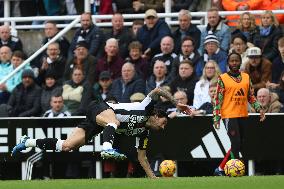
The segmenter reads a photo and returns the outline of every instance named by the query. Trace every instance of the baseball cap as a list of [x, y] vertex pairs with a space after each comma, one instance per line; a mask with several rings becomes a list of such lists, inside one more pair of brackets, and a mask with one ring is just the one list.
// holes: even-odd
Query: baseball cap
[[108, 79], [112, 78], [111, 77], [111, 75], [109, 71], [104, 71], [102, 72], [101, 72], [99, 76], [99, 80]]
[[153, 17], [157, 18], [158, 16], [157, 17], [157, 12], [153, 9], [148, 9], [145, 13], [145, 18], [152, 17]]
[[262, 54], [261, 49], [257, 47], [250, 47], [247, 51], [247, 57], [250, 57], [248, 58], [253, 57], [260, 57]]

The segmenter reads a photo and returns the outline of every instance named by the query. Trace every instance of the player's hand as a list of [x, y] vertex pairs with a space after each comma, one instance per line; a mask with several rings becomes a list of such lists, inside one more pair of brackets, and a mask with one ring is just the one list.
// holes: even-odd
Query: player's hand
[[260, 112], [260, 122], [263, 122], [266, 118], [265, 113], [263, 109], [261, 109]]
[[177, 109], [178, 109], [183, 113], [189, 115], [191, 114], [191, 110], [188, 106], [184, 104], [179, 103], [176, 105]]

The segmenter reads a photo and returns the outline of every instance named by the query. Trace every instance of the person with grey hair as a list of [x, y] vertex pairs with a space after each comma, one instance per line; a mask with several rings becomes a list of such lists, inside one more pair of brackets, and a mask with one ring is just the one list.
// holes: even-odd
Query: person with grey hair
[[197, 76], [201, 76], [202, 75], [202, 71], [206, 62], [210, 61], [208, 60], [213, 60], [218, 63], [219, 66], [222, 73], [225, 73], [227, 70], [227, 52], [221, 49], [219, 40], [216, 35], [214, 35], [210, 30], [205, 38], [204, 45], [204, 53], [202, 58], [199, 62], [196, 67], [196, 72]]
[[[188, 99], [187, 95], [185, 91], [177, 90], [179, 91], [176, 91], [173, 95], [174, 99], [178, 102], [184, 104], [188, 104]], [[181, 116], [185, 116], [187, 114], [182, 113], [180, 110], [175, 107], [173, 108], [169, 108], [167, 111], [168, 117], [172, 119], [172, 118]], [[191, 108], [190, 106], [187, 107]]]
[[113, 38], [117, 39], [117, 40], [119, 44], [119, 52], [120, 56], [124, 59], [128, 56], [128, 46], [132, 39], [130, 31], [127, 26], [126, 28], [124, 24], [124, 19], [122, 14], [120, 13], [114, 13], [112, 17], [112, 28], [110, 32], [106, 33], [106, 39]]
[[132, 63], [126, 62], [122, 67], [121, 72], [122, 76], [113, 81], [112, 87], [111, 88], [108, 94], [110, 96], [114, 96], [119, 102], [124, 103], [130, 102], [130, 96], [135, 93], [139, 92], [144, 94], [145, 90], [145, 83], [143, 79], [139, 78], [136, 74], [134, 65]]
[[265, 88], [260, 88], [257, 92], [257, 96], [256, 96], [258, 101], [261, 105], [265, 113], [276, 113], [280, 112], [281, 107], [283, 107], [283, 105], [279, 102], [279, 98], [277, 94], [269, 91], [269, 89]]
[[115, 38], [111, 38], [107, 40], [106, 43], [104, 50], [105, 50], [105, 54], [99, 59], [96, 65], [95, 74], [95, 80], [98, 81], [99, 74], [103, 71], [110, 71], [112, 80], [113, 79], [115, 79], [121, 76], [121, 69], [124, 62], [120, 55], [119, 54], [119, 47], [118, 42]]
[[178, 54], [181, 52], [181, 44], [182, 40], [185, 36], [189, 36], [193, 38], [195, 41], [195, 48], [198, 49], [200, 45], [200, 42], [201, 32], [195, 25], [191, 24], [191, 20], [192, 18], [190, 12], [190, 11], [183, 9], [179, 11], [178, 19], [179, 23], [179, 27], [172, 33], [172, 36], [174, 40], [174, 51], [177, 55]]
[[211, 7], [207, 12], [207, 16], [208, 22], [207, 26], [202, 29], [201, 31], [200, 46], [198, 50], [200, 54], [203, 54], [204, 52], [205, 43], [204, 42], [207, 35], [211, 32], [216, 36], [220, 44], [219, 47], [225, 51], [229, 50], [229, 48], [231, 37], [231, 32], [229, 26], [224, 23], [221, 19], [218, 8], [214, 7]]

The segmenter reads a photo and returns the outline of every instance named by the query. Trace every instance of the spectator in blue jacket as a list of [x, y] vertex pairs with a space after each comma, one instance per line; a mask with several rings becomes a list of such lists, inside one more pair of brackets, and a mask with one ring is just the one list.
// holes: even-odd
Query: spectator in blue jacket
[[202, 75], [202, 73], [205, 63], [209, 61], [207, 60], [213, 60], [218, 63], [219, 66], [222, 73], [225, 73], [227, 70], [227, 53], [223, 50], [220, 47], [220, 43], [218, 39], [215, 35], [210, 32], [209, 33], [206, 37], [204, 43], [205, 51], [203, 55], [203, 59], [201, 58], [199, 63], [197, 65], [196, 70], [196, 74], [198, 77]]
[[145, 25], [141, 27], [138, 31], [137, 36], [137, 40], [142, 44], [143, 48], [142, 47], [143, 53], [143, 57], [151, 58], [152, 56], [161, 52], [160, 49], [160, 45], [161, 39], [165, 36], [169, 36], [171, 35], [171, 31], [169, 27], [165, 21], [158, 18], [157, 13], [154, 9], [150, 9], [145, 12]]
[[[7, 103], [7, 102], [12, 91], [18, 84], [22, 82], [22, 75], [23, 69], [22, 69], [17, 72], [9, 79], [4, 83], [0, 85], [0, 91], [1, 89], [0, 96], [0, 103]], [[12, 54], [11, 63], [11, 64], [9, 63], [5, 65], [1, 65], [3, 66], [7, 66], [2, 71], [6, 70], [6, 71], [5, 75], [4, 72], [1, 72], [3, 76], [6, 76], [15, 69], [21, 64], [22, 64], [25, 58], [25, 56], [23, 52], [21, 51], [16, 51]], [[25, 67], [26, 69], [31, 68], [29, 64], [28, 63]], [[5, 48], [9, 49], [6, 47], [4, 47], [5, 50]], [[1, 54], [1, 49], [0, 52]]]
[[203, 54], [204, 50], [204, 44], [205, 38], [208, 34], [211, 31], [217, 38], [220, 44], [219, 47], [225, 51], [228, 51], [231, 39], [231, 32], [229, 26], [222, 22], [222, 20], [220, 16], [219, 17], [219, 12], [217, 8], [215, 7], [213, 7], [207, 11], [207, 13], [208, 25], [204, 28], [201, 31], [201, 33], [200, 46], [198, 50], [201, 55]]
[[134, 66], [132, 63], [125, 63], [122, 67], [121, 74], [122, 74], [121, 78], [114, 80], [112, 87], [108, 95], [114, 97], [119, 101], [117, 102], [126, 103], [130, 102], [130, 96], [135, 93], [139, 92], [144, 94], [145, 90], [145, 83], [143, 79], [139, 78], [136, 74]]
[[85, 41], [89, 44], [88, 45], [89, 54], [93, 55], [96, 57], [100, 57], [103, 52], [103, 48], [105, 40], [104, 34], [103, 33], [97, 26], [93, 24], [92, 20], [92, 16], [90, 13], [86, 12], [81, 15], [81, 27], [76, 30], [74, 36], [72, 40], [69, 48], [68, 59], [70, 59], [73, 57], [74, 51], [76, 47], [76, 44], [81, 41]]
[[[14, 88], [19, 84], [22, 82], [22, 73], [24, 69], [30, 69], [31, 69], [29, 62], [28, 64], [26, 64], [24, 68], [15, 73], [11, 78], [7, 80], [6, 84], [5, 84], [7, 91], [11, 93]], [[14, 51], [12, 55], [11, 62], [13, 69], [14, 70], [24, 62], [25, 58], [26, 58], [24, 53], [21, 51]]]

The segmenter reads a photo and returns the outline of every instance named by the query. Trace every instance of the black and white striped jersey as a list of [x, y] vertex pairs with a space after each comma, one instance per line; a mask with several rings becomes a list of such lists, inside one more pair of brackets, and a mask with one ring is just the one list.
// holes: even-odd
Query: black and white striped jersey
[[68, 111], [63, 111], [58, 113], [54, 113], [51, 108], [50, 110], [48, 110], [44, 113], [43, 117], [50, 117], [48, 118], [55, 117], [59, 117], [59, 118], [63, 117], [67, 117], [71, 116], [71, 113]]
[[122, 133], [129, 136], [139, 136], [144, 135], [146, 131], [148, 134], [148, 129], [144, 127], [146, 123], [149, 118], [150, 114], [154, 107], [155, 101], [153, 101], [148, 95], [142, 102], [126, 103], [119, 103], [115, 104], [111, 103], [107, 103], [114, 111], [116, 115], [116, 118], [120, 121], [120, 125], [116, 131], [118, 133]]

